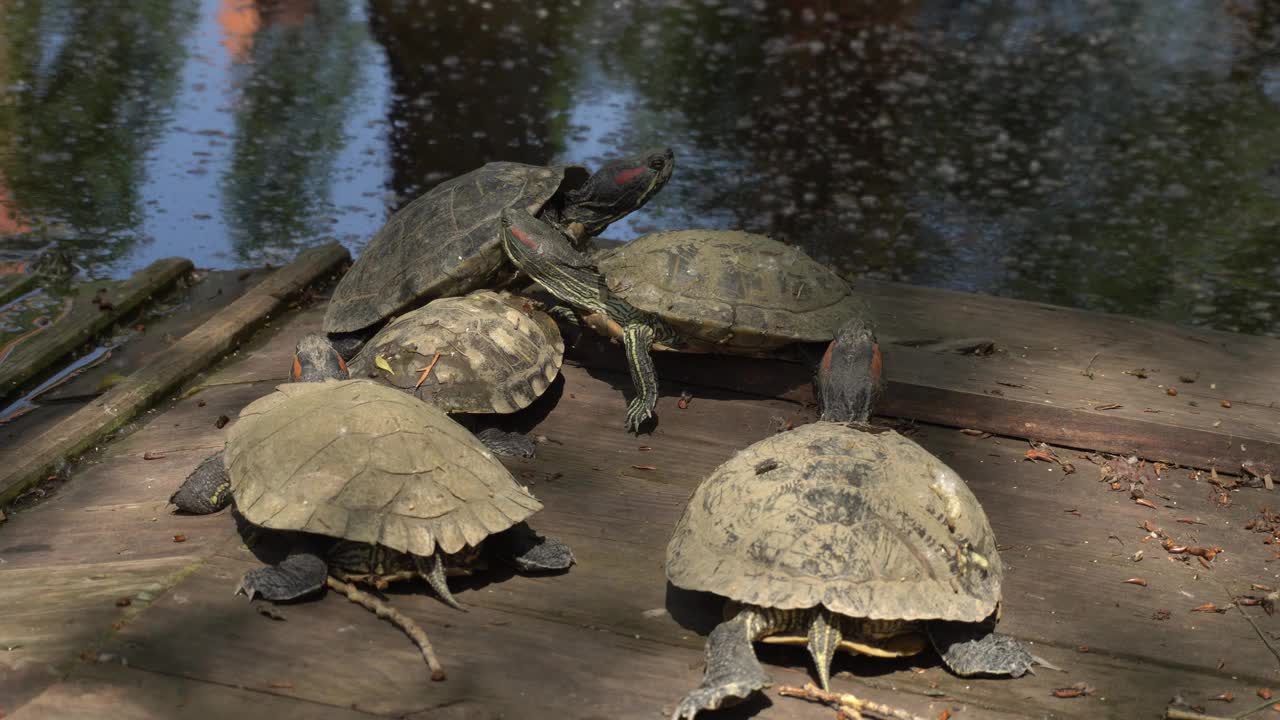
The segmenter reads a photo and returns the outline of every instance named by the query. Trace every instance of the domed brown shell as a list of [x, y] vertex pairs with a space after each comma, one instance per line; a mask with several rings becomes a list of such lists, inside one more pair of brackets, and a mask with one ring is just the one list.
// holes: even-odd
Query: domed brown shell
[[915, 443], [892, 431], [873, 434], [835, 423], [818, 422], [756, 442], [719, 467], [695, 490], [667, 548], [667, 578], [678, 587], [715, 593], [740, 602], [778, 609], [803, 609], [820, 605], [846, 616], [885, 620], [945, 620], [978, 622], [992, 614], [1000, 598], [1002, 568], [993, 533], [983, 509], [961, 478], [949, 467]]
[[[371, 339], [349, 363], [352, 377], [370, 377], [410, 393], [448, 412], [475, 413], [512, 413], [524, 408], [538, 398], [556, 377], [563, 363], [564, 344], [558, 328], [549, 316], [526, 305], [524, 299], [504, 293], [478, 291], [463, 297], [441, 298], [393, 320]], [[387, 367], [379, 367], [376, 357], [382, 357]], [[431, 365], [431, 372], [424, 380], [423, 371]]]
[[843, 279], [802, 252], [762, 235], [736, 231], [684, 230], [649, 234], [596, 258], [598, 268], [606, 277], [610, 290], [640, 309], [655, 313], [675, 327], [690, 343], [689, 349], [731, 352], [763, 352], [796, 342], [828, 342], [845, 322], [863, 309]]
[[542, 209], [568, 179], [567, 189], [585, 181], [587, 170], [579, 166], [542, 167], [508, 162], [495, 162], [441, 183], [396, 212], [365, 246], [358, 259], [337, 285], [327, 307], [323, 328], [326, 333], [352, 332], [379, 323], [413, 306], [438, 297], [462, 295], [479, 288], [498, 284], [508, 270], [500, 241], [498, 219], [503, 208], [512, 207]]
[[307, 532], [359, 542], [374, 543], [412, 554], [455, 553], [523, 520], [543, 507], [471, 433], [438, 409], [380, 383], [362, 379], [333, 382], [285, 384], [246, 407], [230, 430], [224, 456], [237, 508], [250, 523], [272, 529]]

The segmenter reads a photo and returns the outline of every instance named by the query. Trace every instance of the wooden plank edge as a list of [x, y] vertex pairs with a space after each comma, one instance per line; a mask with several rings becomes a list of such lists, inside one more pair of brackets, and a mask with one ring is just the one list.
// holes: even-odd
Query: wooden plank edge
[[117, 321], [137, 309], [153, 295], [166, 289], [193, 269], [193, 263], [186, 258], [170, 257], [157, 260], [118, 285], [111, 295], [112, 308], [96, 313], [67, 318], [71, 325], [60, 327], [56, 324], [27, 345], [21, 346], [0, 366], [0, 397], [6, 397], [83, 344], [108, 329]]
[[19, 278], [6, 288], [0, 289], [0, 305], [5, 305], [33, 289], [37, 284], [37, 279], [36, 275], [32, 273], [28, 273]]
[[210, 319], [180, 339], [162, 356], [136, 371], [109, 391], [35, 438], [19, 463], [0, 476], [0, 504], [11, 502], [22, 492], [43, 478], [59, 460], [69, 460], [126, 423], [185, 381], [221, 358], [276, 311], [290, 297], [350, 259], [349, 252], [337, 242], [304, 251], [290, 264], [273, 273]]
[[1280, 465], [1280, 447], [1254, 438], [1242, 438], [1120, 417], [968, 392], [891, 381], [876, 410], [876, 414], [963, 429], [972, 429], [1015, 438], [1041, 441], [1063, 447], [1116, 454], [1134, 454], [1145, 459], [1201, 469], [1212, 468], [1239, 475], [1242, 461], [1251, 460]]

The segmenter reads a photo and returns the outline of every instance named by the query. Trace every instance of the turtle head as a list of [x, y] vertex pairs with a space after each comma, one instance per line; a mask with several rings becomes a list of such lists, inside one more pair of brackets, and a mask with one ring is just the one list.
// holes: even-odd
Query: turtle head
[[606, 163], [581, 186], [567, 193], [564, 207], [561, 212], [564, 226], [574, 222], [581, 222], [589, 236], [599, 235], [610, 224], [641, 207], [667, 183], [674, 169], [674, 154], [670, 148], [655, 148], [631, 157], [615, 159]]
[[290, 382], [320, 382], [326, 380], [345, 380], [349, 378], [349, 372], [346, 363], [325, 335], [319, 333], [309, 333], [301, 338], [295, 347], [290, 378]]
[[820, 362], [816, 378], [816, 393], [822, 420], [839, 422], [866, 422], [871, 414], [874, 403], [882, 388], [881, 357], [875, 332], [869, 319], [862, 315], [857, 315], [843, 326], [829, 345]]

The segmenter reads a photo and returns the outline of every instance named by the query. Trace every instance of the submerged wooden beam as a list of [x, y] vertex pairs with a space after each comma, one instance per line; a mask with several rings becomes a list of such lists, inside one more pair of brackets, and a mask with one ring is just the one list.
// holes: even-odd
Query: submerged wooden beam
[[[167, 288], [193, 268], [191, 261], [184, 258], [172, 257], [157, 260], [123, 282], [91, 283], [82, 286], [70, 300], [72, 305], [66, 316], [37, 335], [16, 346], [0, 365], [0, 399], [7, 396], [81, 346], [108, 329], [118, 320], [132, 312], [154, 294]], [[104, 307], [94, 301], [99, 299], [99, 294], [110, 303]]]
[[176, 342], [167, 353], [139, 369], [108, 392], [37, 437], [25, 448], [21, 461], [0, 473], [0, 503], [11, 501], [24, 490], [43, 478], [60, 459], [70, 459], [127, 422], [185, 381], [222, 357], [281, 306], [292, 295], [324, 276], [349, 259], [349, 253], [340, 245], [335, 243], [304, 251], [291, 263], [272, 274], [212, 318]]

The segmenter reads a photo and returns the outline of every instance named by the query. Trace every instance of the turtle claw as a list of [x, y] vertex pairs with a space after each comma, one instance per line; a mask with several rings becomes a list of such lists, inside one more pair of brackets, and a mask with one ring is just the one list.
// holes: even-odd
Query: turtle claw
[[770, 678], [762, 672], [760, 676], [745, 681], [729, 682], [713, 686], [701, 686], [689, 692], [676, 707], [671, 716], [671, 720], [691, 720], [702, 710], [712, 710], [736, 704], [758, 690], [769, 684]]
[[653, 407], [647, 404], [643, 398], [637, 397], [628, 403], [625, 425], [624, 426], [627, 431], [632, 433], [639, 434], [642, 425], [654, 416]]

